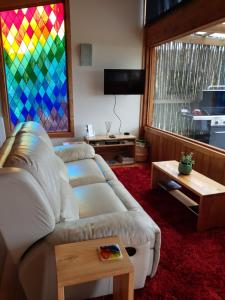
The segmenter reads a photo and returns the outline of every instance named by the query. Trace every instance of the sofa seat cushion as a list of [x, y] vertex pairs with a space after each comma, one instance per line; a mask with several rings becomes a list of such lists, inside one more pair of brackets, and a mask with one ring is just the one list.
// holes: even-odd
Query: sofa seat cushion
[[105, 182], [105, 177], [96, 163], [94, 159], [83, 159], [85, 160], [81, 160], [73, 162], [66, 163], [66, 165], [69, 177], [69, 180], [72, 187], [89, 184], [96, 183], [101, 183]]
[[74, 195], [79, 204], [79, 210], [80, 218], [84, 218], [89, 217], [105, 214], [117, 212], [127, 211], [126, 207], [123, 204], [114, 192], [110, 186], [106, 183], [97, 183], [73, 188]]

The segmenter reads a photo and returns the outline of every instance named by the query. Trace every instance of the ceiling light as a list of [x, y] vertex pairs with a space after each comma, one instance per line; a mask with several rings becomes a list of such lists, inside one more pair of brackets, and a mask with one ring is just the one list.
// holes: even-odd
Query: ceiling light
[[221, 39], [225, 39], [225, 33], [212, 33], [214, 34], [210, 34], [209, 37], [211, 37]]
[[199, 31], [199, 32], [194, 33], [197, 35], [204, 35], [208, 33], [206, 32]]

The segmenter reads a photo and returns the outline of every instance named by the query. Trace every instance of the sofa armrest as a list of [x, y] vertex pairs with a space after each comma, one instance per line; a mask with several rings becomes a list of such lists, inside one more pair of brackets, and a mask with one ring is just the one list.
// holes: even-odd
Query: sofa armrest
[[153, 276], [157, 268], [159, 259], [161, 240], [161, 233], [159, 228], [153, 220], [143, 211], [128, 211], [126, 212], [119, 212], [80, 219], [74, 222], [67, 222], [56, 224], [55, 230], [46, 237], [45, 241], [52, 245], [75, 242], [114, 236], [118, 236], [123, 242], [125, 246], [131, 246], [133, 247], [145, 244], [149, 242], [151, 249], [154, 249], [154, 261], [151, 276]]

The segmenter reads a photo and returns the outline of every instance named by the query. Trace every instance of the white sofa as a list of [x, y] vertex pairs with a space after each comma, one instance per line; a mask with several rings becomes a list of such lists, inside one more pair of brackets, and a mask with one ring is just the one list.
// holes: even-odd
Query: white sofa
[[[54, 257], [54, 245], [112, 236], [119, 236], [125, 245], [136, 248], [136, 254], [131, 257], [135, 270], [135, 288], [143, 288], [147, 276], [154, 276], [159, 262], [161, 236], [159, 227], [155, 223], [130, 194], [120, 182], [101, 156], [95, 154], [94, 149], [89, 145], [83, 144], [53, 147], [48, 135], [39, 124], [32, 122], [26, 122], [18, 125], [0, 150], [0, 228], [6, 244], [18, 268], [19, 276], [28, 300], [56, 300], [56, 277]], [[67, 288], [66, 293], [67, 299], [82, 299], [100, 296], [112, 293], [112, 278], [101, 280]]]

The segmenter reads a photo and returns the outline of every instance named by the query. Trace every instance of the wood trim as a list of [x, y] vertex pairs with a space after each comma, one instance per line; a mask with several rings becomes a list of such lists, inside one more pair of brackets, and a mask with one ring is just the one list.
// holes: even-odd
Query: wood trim
[[149, 49], [145, 47], [143, 47], [142, 59], [146, 74], [145, 75], [145, 88], [144, 95], [141, 97], [139, 122], [139, 136], [141, 139], [144, 135], [144, 127], [146, 124], [146, 114], [148, 102], [148, 91], [147, 84], [149, 80], [149, 70], [148, 53]]
[[142, 138], [144, 135], [144, 127], [147, 123], [147, 125], [152, 125], [153, 109], [154, 91], [155, 87], [156, 69], [156, 52], [155, 48], [145, 48], [144, 57], [145, 68], [146, 72], [145, 87], [145, 92], [143, 98], [142, 97], [140, 116], [140, 134], [139, 134]]
[[65, 22], [66, 42], [66, 49], [67, 69], [68, 89], [68, 99], [69, 107], [68, 105], [69, 113], [69, 131], [74, 137], [74, 113], [73, 94], [72, 75], [72, 60], [71, 41], [71, 30], [70, 15], [70, 11], [69, 0], [65, 0], [64, 2], [65, 12], [65, 17], [64, 15]]
[[9, 116], [8, 97], [7, 98], [6, 82], [5, 69], [3, 51], [2, 34], [1, 25], [0, 28], [0, 74], [2, 74], [2, 77], [0, 81], [0, 98], [2, 105], [1, 104], [2, 110], [2, 114], [4, 122], [6, 136], [7, 138], [11, 130], [10, 125], [11, 124]]
[[148, 94], [149, 95], [148, 100], [149, 101], [147, 113], [147, 125], [150, 126], [152, 125], [153, 115], [154, 97], [155, 88], [156, 72], [156, 58], [157, 60], [156, 53], [156, 49], [154, 48], [150, 48], [150, 54], [149, 52], [150, 58], [150, 75], [148, 89], [149, 89]]
[[[49, 4], [53, 3], [64, 2], [65, 36], [66, 57], [67, 65], [68, 101], [69, 130], [68, 132], [57, 132], [49, 133], [49, 136], [54, 138], [59, 137], [74, 137], [74, 124], [73, 101], [72, 74], [72, 62], [71, 39], [70, 14], [69, 0], [57, 0], [45, 1], [47, 0], [33, 1], [29, 0], [27, 1], [23, 0], [19, 0], [15, 1], [14, 0], [9, 3], [5, 4], [0, 4], [0, 10], [6, 10], [24, 7]], [[9, 135], [12, 129], [9, 114], [8, 100], [7, 93], [6, 83], [5, 68], [3, 54], [3, 47], [2, 42], [1, 27], [0, 30], [0, 72], [4, 75], [0, 83], [0, 90], [2, 102], [2, 110], [4, 121], [5, 128], [6, 132], [6, 136], [10, 136]]]
[[69, 137], [74, 137], [74, 133], [72, 132], [48, 132], [49, 137], [54, 138], [61, 138], [66, 137], [64, 138]]
[[145, 46], [149, 47], [153, 47], [172, 40], [176, 39], [197, 31], [203, 30], [206, 26], [208, 27], [216, 24], [223, 21], [225, 18], [225, 8], [224, 1], [218, 0], [210, 1], [212, 0], [194, 0], [190, 1], [161, 18], [152, 24], [146, 26], [145, 30], [146, 38], [145, 42]]
[[27, 0], [12, 0], [10, 1], [1, 1], [0, 6], [0, 11], [4, 11], [17, 9], [21, 8], [34, 7], [40, 5], [44, 5], [51, 4], [55, 3], [64, 2], [64, 0]]

